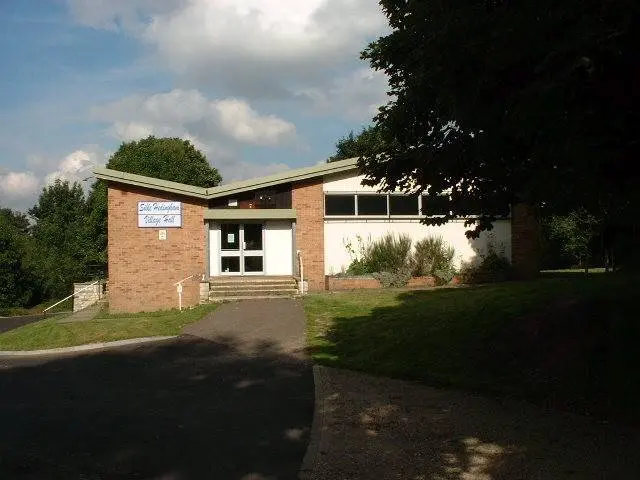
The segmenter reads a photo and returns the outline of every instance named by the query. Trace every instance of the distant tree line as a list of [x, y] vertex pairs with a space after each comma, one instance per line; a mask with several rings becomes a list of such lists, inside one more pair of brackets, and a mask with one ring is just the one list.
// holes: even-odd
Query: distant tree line
[[[33, 306], [45, 300], [64, 297], [71, 294], [73, 283], [104, 277], [107, 272], [107, 186], [101, 181], [94, 182], [86, 196], [80, 183], [57, 180], [43, 189], [35, 205], [25, 214], [0, 206], [0, 308]], [[218, 171], [210, 166], [205, 156], [188, 141], [177, 138], [148, 138], [138, 141], [123, 143], [108, 161], [107, 167], [126, 172], [157, 177], [162, 179], [206, 187], [217, 185], [222, 180]]]

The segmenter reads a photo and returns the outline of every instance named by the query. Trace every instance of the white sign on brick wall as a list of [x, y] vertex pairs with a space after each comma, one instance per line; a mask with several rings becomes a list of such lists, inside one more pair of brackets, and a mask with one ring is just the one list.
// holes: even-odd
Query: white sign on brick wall
[[138, 203], [138, 227], [145, 228], [178, 228], [182, 226], [182, 206], [181, 202], [148, 202], [142, 201]]

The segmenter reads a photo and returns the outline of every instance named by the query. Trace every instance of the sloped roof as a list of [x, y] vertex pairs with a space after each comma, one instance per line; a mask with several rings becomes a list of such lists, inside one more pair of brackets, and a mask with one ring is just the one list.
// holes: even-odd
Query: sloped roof
[[102, 167], [96, 167], [93, 172], [97, 178], [102, 180], [131, 185], [203, 199], [210, 199], [238, 194], [244, 192], [323, 176], [331, 174], [355, 170], [357, 169], [357, 157], [303, 168], [293, 169], [267, 176], [206, 188], [163, 180], [156, 178], [123, 172]]

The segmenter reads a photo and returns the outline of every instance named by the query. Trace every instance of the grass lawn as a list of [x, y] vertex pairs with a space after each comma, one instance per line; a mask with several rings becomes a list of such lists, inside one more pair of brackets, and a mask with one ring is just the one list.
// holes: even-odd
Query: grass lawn
[[548, 406], [640, 422], [640, 318], [636, 310], [638, 275], [602, 274], [592, 276], [566, 275], [532, 281], [425, 291], [358, 291], [311, 295], [304, 302], [308, 318], [307, 343], [314, 361], [322, 364], [474, 391], [525, 398]]
[[184, 326], [199, 320], [215, 309], [215, 305], [205, 305], [180, 312], [176, 310], [148, 313], [119, 315], [111, 315], [103, 312], [96, 318], [90, 321], [74, 323], [59, 323], [61, 316], [56, 316], [0, 334], [0, 350], [32, 350], [54, 348], [151, 336], [169, 336], [179, 334]]

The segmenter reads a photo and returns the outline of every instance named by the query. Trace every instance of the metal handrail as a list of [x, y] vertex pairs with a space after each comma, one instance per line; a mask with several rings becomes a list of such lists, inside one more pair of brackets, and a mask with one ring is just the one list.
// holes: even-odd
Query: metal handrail
[[81, 289], [76, 292], [76, 291], [58, 302], [50, 306], [43, 310], [43, 313], [45, 313], [50, 309], [60, 304], [79, 293], [84, 291], [95, 285], [101, 281], [102, 280], [97, 280], [91, 284]]
[[182, 296], [183, 290], [182, 283], [194, 277], [196, 275], [194, 274], [179, 281], [173, 284], [176, 286], [178, 295], [179, 303], [179, 311], [182, 311]]

